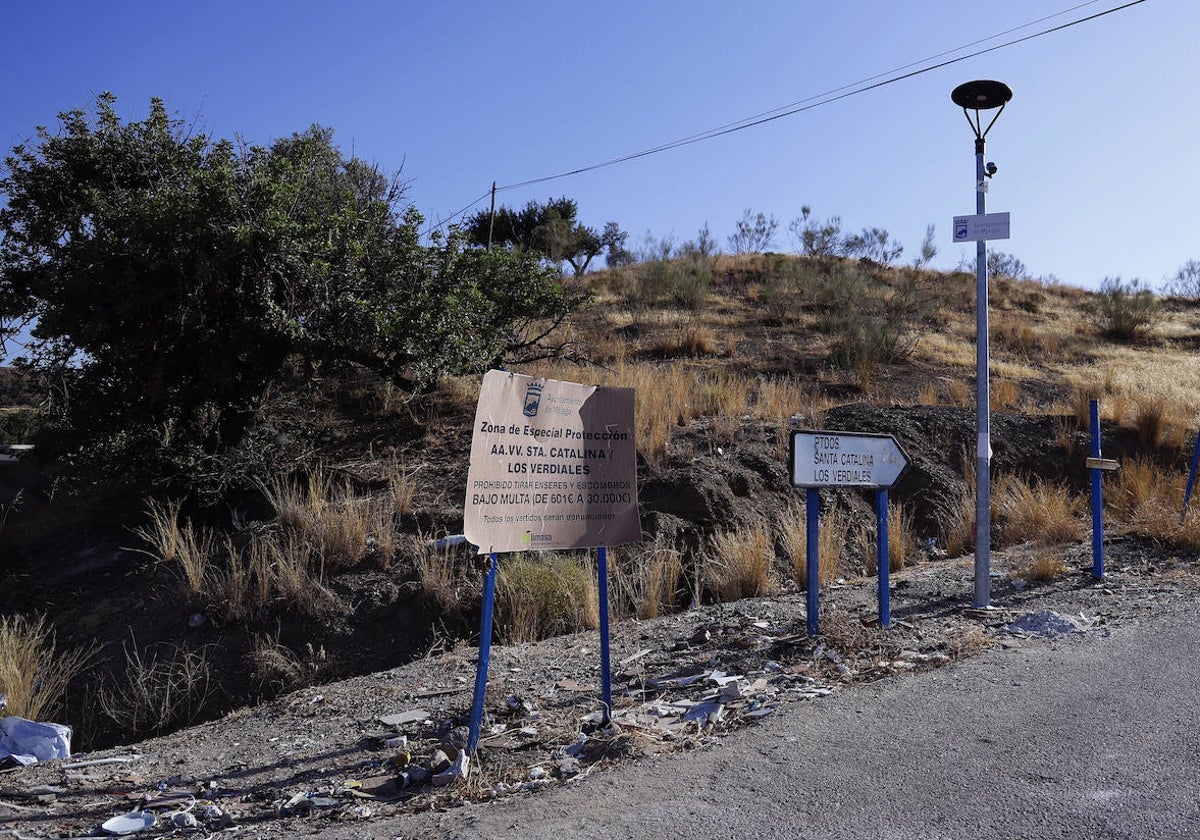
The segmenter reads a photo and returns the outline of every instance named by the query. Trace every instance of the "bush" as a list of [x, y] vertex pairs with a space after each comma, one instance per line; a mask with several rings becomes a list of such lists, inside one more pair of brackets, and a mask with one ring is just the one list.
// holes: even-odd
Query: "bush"
[[8, 714], [35, 720], [50, 718], [61, 709], [67, 687], [71, 680], [87, 666], [94, 656], [95, 650], [57, 650], [54, 630], [47, 623], [44, 617], [30, 618], [20, 615], [0, 617], [0, 691], [7, 699], [7, 706], [0, 714]]
[[766, 216], [762, 211], [754, 215], [750, 209], [745, 209], [741, 218], [736, 224], [735, 233], [729, 236], [728, 241], [731, 250], [736, 254], [761, 253], [770, 250], [779, 223], [774, 216]]
[[566, 556], [548, 553], [530, 558], [520, 554], [502, 562], [497, 579], [495, 610], [497, 631], [506, 643], [535, 641], [597, 627], [599, 621], [597, 583], [591, 568], [583, 566]]
[[1120, 277], [1107, 277], [1101, 284], [1099, 291], [1085, 301], [1082, 307], [1084, 314], [1101, 330], [1110, 337], [1118, 340], [1127, 341], [1145, 337], [1161, 322], [1164, 313], [1161, 300], [1139, 278], [1123, 282]]

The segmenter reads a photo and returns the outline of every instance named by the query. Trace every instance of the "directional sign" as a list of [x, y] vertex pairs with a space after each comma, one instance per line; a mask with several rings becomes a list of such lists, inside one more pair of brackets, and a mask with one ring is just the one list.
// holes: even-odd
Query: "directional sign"
[[858, 433], [815, 431], [797, 431], [792, 434], [790, 452], [791, 483], [796, 487], [813, 488], [849, 486], [882, 489], [893, 486], [909, 463], [909, 459], [892, 436]]
[[1010, 216], [1008, 212], [959, 216], [954, 217], [952, 228], [953, 232], [953, 242], [958, 243], [973, 241], [984, 241], [1010, 238]]

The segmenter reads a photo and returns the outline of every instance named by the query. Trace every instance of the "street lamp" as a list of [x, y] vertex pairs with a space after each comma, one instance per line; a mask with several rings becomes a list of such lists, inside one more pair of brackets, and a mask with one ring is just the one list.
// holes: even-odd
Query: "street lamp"
[[[977, 291], [976, 413], [977, 417], [975, 568], [974, 608], [984, 608], [990, 604], [990, 463], [991, 457], [990, 428], [988, 294], [986, 263], [986, 240], [978, 237], [976, 263]], [[994, 164], [984, 165], [985, 137], [1012, 96], [1011, 88], [1001, 82], [989, 80], [976, 80], [959, 85], [951, 93], [952, 102], [961, 107], [975, 135], [976, 171], [976, 213], [981, 217], [985, 214], [987, 180], [996, 170]], [[987, 126], [983, 127], [981, 111], [997, 110]]]

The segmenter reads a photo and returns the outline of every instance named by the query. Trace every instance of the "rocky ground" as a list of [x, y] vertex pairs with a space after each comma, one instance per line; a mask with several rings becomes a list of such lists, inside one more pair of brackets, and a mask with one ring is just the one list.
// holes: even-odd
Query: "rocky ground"
[[972, 610], [973, 559], [931, 560], [892, 575], [892, 628], [878, 627], [875, 580], [859, 578], [830, 585], [822, 592], [820, 636], [808, 638], [803, 594], [707, 606], [647, 621], [624, 621], [613, 626], [614, 725], [600, 722], [598, 634], [592, 632], [524, 645], [493, 647], [483, 738], [467, 779], [437, 775], [454, 762], [464, 742], [474, 676], [476, 649], [463, 645], [389, 670], [302, 690], [162, 738], [0, 772], [0, 830], [16, 838], [104, 835], [103, 824], [125, 813], [142, 814], [140, 836], [428, 836], [498, 797], [536, 797], [539, 788], [586, 782], [595, 773], [620, 773], [625, 763], [668, 752], [722, 748], [724, 734], [769, 715], [800, 715], [831, 692], [852, 691], [857, 683], [953, 664], [988, 645], [1039, 645], [1064, 634], [1105, 633], [1113, 624], [1136, 621], [1165, 602], [1193, 596], [1200, 571], [1194, 557], [1169, 556], [1140, 541], [1117, 539], [1106, 547], [1106, 579], [1094, 582], [1089, 547], [1069, 549], [1067, 576], [1034, 584], [1016, 576], [1024, 561], [1022, 547], [992, 555], [992, 608]]

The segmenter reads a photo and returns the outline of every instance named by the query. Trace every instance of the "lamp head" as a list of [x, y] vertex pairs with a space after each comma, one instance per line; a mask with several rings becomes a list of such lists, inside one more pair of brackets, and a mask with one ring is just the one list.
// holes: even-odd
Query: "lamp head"
[[975, 110], [989, 110], [1001, 107], [1007, 103], [1012, 97], [1012, 91], [1006, 84], [992, 80], [975, 80], [960, 85], [953, 90], [951, 94], [952, 101], [964, 109]]

